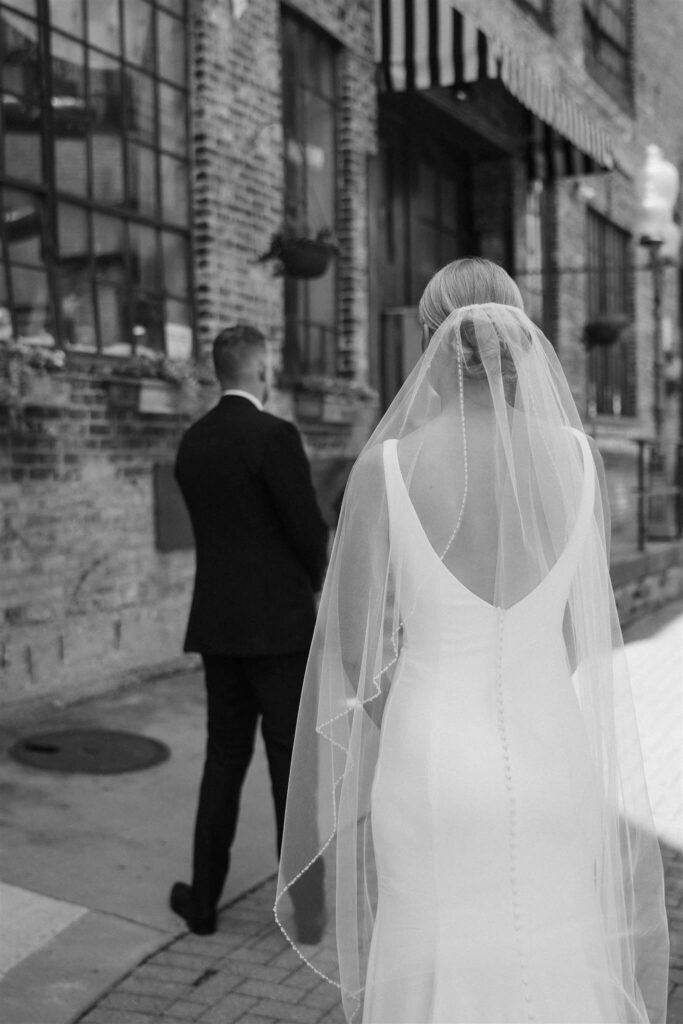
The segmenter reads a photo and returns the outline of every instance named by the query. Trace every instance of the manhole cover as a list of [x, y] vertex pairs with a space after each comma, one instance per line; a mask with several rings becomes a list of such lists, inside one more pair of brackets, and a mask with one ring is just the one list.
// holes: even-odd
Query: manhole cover
[[165, 761], [169, 756], [170, 750], [159, 741], [143, 736], [122, 732], [92, 729], [71, 729], [67, 730], [41, 733], [22, 738], [10, 748], [9, 753], [16, 761], [42, 769], [63, 772], [98, 774], [113, 774], [145, 769]]

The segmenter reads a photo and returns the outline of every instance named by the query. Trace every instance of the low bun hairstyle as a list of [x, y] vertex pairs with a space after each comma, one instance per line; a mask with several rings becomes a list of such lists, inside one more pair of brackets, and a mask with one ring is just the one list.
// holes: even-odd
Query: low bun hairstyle
[[[437, 330], [443, 321], [456, 309], [472, 305], [494, 303], [516, 307], [523, 311], [524, 303], [518, 286], [503, 268], [489, 260], [477, 257], [470, 257], [453, 261], [437, 271], [426, 286], [419, 303], [419, 320], [432, 333]], [[473, 324], [466, 320], [462, 322], [461, 335], [465, 375], [471, 378], [485, 377], [485, 371], [480, 355]], [[513, 379], [516, 375], [512, 358], [502, 340], [500, 346], [501, 371], [504, 377]]]

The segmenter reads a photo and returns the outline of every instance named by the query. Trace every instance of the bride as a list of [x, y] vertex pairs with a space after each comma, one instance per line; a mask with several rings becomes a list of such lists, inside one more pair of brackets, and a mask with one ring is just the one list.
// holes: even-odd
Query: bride
[[[447, 265], [430, 280], [419, 304], [426, 350], [362, 452], [349, 478], [311, 650], [297, 728], [275, 913], [282, 930], [314, 970], [340, 989], [346, 1019], [371, 1024], [496, 1024], [537, 1021], [543, 1024], [664, 1024], [666, 1013], [668, 949], [661, 860], [648, 805], [608, 564], [608, 519], [599, 456], [584, 432], [558, 359], [548, 341], [524, 313], [519, 289], [500, 266], [469, 258]], [[336, 941], [298, 948], [284, 897], [324, 865], [335, 911]]]

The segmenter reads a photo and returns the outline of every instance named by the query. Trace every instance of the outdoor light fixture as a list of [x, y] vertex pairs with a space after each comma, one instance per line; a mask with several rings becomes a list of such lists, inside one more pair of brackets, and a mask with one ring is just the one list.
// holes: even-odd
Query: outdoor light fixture
[[661, 149], [655, 145], [648, 145], [645, 162], [638, 179], [639, 209], [637, 228], [640, 244], [648, 250], [653, 284], [653, 389], [654, 393], [653, 410], [655, 433], [655, 451], [659, 457], [663, 423], [663, 352], [662, 297], [664, 277], [663, 272], [665, 264], [678, 262], [681, 229], [673, 220], [673, 210], [679, 193], [679, 172], [672, 163], [664, 159]]

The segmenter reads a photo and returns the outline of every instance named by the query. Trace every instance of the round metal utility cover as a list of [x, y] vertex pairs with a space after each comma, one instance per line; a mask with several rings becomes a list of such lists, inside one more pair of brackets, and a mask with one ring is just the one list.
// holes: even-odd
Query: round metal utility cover
[[164, 761], [171, 755], [168, 747], [156, 740], [143, 736], [122, 732], [95, 729], [79, 728], [35, 734], [21, 739], [10, 748], [9, 753], [16, 761], [42, 769], [68, 773], [115, 774], [146, 769]]

